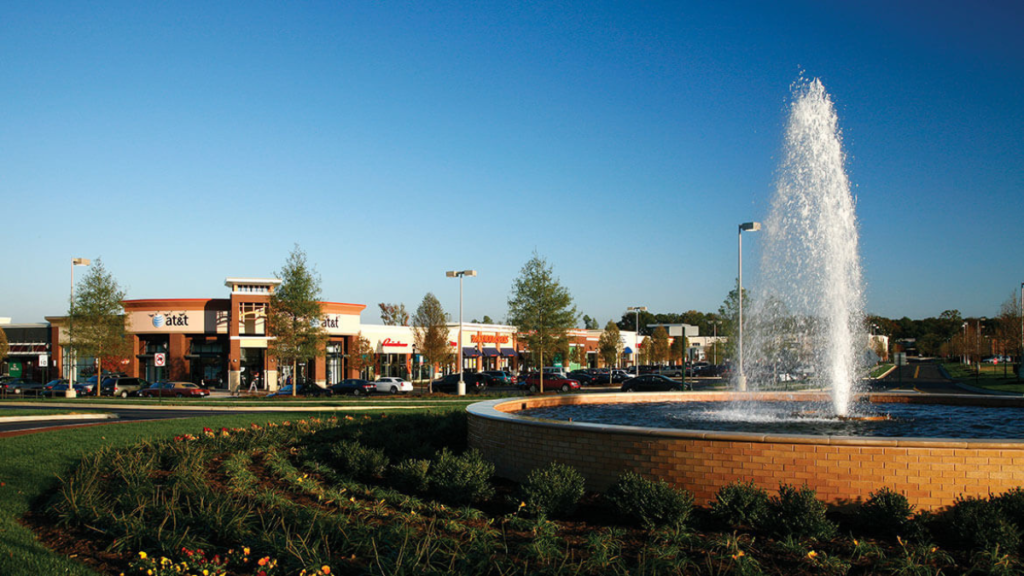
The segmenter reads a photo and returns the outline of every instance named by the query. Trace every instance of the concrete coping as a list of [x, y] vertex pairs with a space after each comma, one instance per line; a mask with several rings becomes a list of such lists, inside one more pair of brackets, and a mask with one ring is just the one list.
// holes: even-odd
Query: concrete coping
[[[523, 416], [515, 413], [529, 408], [585, 404], [727, 401], [738, 399], [769, 401], [799, 401], [828, 399], [828, 394], [792, 392], [749, 393], [733, 392], [666, 392], [662, 393], [618, 393], [505, 398], [478, 402], [467, 407], [467, 412], [472, 416], [522, 425], [538, 425], [549, 428], [668, 438], [760, 443], [778, 443], [869, 447], [1007, 449], [1024, 449], [1024, 440], [851, 436], [725, 432], [616, 425], [546, 419]], [[928, 395], [860, 394], [858, 399], [879, 403], [893, 402], [993, 406], [993, 396], [945, 394]], [[998, 405], [1021, 406], [1020, 398], [1011, 397]]]

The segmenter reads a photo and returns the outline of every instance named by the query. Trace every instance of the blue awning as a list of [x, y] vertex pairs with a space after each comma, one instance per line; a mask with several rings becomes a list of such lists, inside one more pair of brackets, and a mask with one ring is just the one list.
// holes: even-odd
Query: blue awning
[[508, 358], [513, 358], [517, 356], [515, 349], [510, 348], [506, 348], [501, 350], [501, 356]]
[[463, 351], [462, 354], [464, 358], [477, 358], [480, 356], [480, 352], [474, 347], [463, 347]]
[[484, 357], [495, 357], [499, 356], [498, 348], [489, 347], [485, 347], [482, 352]]
[[632, 354], [633, 352], [631, 348], [627, 347], [623, 350], [624, 355], [625, 354]]

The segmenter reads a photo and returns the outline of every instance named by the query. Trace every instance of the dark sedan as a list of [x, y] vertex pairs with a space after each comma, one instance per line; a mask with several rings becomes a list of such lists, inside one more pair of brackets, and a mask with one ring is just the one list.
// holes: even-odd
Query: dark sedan
[[43, 388], [43, 384], [20, 377], [9, 378], [0, 383], [0, 387], [6, 394], [37, 394]]
[[[68, 380], [60, 379], [49, 382], [45, 385], [41, 393], [45, 397], [65, 397], [68, 387]], [[77, 396], [86, 395], [91, 392], [91, 388], [85, 386], [77, 383], [74, 386], [74, 390]]]
[[205, 397], [210, 395], [209, 389], [201, 387], [195, 384], [188, 382], [157, 382], [148, 387], [139, 391], [139, 395], [145, 397], [173, 397], [177, 398], [192, 397]]
[[[438, 380], [431, 382], [430, 387], [431, 392], [457, 393], [459, 378], [459, 374], [455, 373]], [[488, 382], [487, 378], [475, 373], [463, 373], [463, 378], [466, 392], [480, 392], [486, 389]]]
[[658, 374], [648, 374], [633, 378], [624, 382], [621, 388], [622, 392], [670, 391], [682, 391], [690, 388], [686, 386], [672, 379]]
[[[298, 384], [297, 396], [311, 397], [332, 396], [331, 390], [312, 383]], [[268, 398], [273, 397], [289, 397], [293, 395], [293, 389], [294, 385], [286, 385], [278, 390], [278, 391], [267, 396]]]
[[597, 378], [589, 373], [582, 370], [578, 370], [568, 373], [568, 378], [578, 381], [582, 386], [586, 386], [598, 384], [599, 382]]
[[363, 396], [373, 394], [377, 389], [375, 383], [360, 379], [347, 379], [328, 387], [333, 394], [350, 394], [354, 396]]

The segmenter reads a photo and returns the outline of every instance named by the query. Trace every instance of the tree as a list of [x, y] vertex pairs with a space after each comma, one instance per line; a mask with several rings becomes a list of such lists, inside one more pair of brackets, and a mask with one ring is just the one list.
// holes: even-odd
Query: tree
[[95, 390], [97, 396], [101, 395], [102, 381], [102, 364], [104, 359], [123, 358], [131, 354], [132, 343], [127, 336], [126, 323], [128, 317], [124, 314], [123, 303], [125, 292], [121, 290], [113, 276], [106, 270], [101, 260], [97, 258], [81, 281], [69, 314], [71, 321], [71, 335], [77, 350], [95, 359], [97, 379]]
[[1, 327], [0, 330], [0, 365], [5, 360], [9, 351], [9, 342], [5, 332]]
[[487, 324], [494, 324], [494, 322], [492, 318], [488, 315], [484, 315], [482, 321], [482, 323]]
[[413, 317], [413, 330], [414, 340], [417, 350], [431, 367], [438, 365], [446, 365], [452, 361], [453, 355], [449, 341], [449, 330], [447, 326], [447, 315], [436, 296], [428, 291]]
[[689, 347], [689, 342], [687, 336], [683, 336], [674, 339], [670, 348], [670, 359], [674, 360], [674, 359], [678, 358], [681, 360], [681, 364], [685, 365], [685, 359], [686, 351]]
[[[718, 312], [718, 317], [722, 322], [722, 326], [718, 334], [723, 335], [728, 339], [724, 343], [724, 352], [726, 357], [733, 358], [735, 357], [738, 339], [738, 327], [739, 293], [736, 287], [728, 293]], [[748, 292], [744, 288], [743, 293], [744, 310], [750, 310], [752, 301], [749, 298]], [[745, 314], [744, 319], [744, 329], [750, 316]]]
[[365, 338], [360, 331], [355, 338], [353, 347], [348, 356], [348, 364], [349, 368], [354, 370], [362, 376], [363, 372], [370, 366], [374, 365], [375, 350], [367, 338]]
[[619, 328], [613, 321], [609, 320], [604, 331], [600, 337], [598, 343], [599, 352], [605, 364], [609, 369], [609, 384], [612, 384], [612, 378], [611, 369], [617, 367], [619, 357], [623, 348]]
[[647, 336], [645, 336], [639, 345], [640, 347], [638, 355], [638, 365], [648, 365], [652, 363], [654, 359], [654, 356], [651, 338]]
[[409, 315], [405, 308], [404, 304], [399, 304], [379, 303], [380, 312], [380, 316], [385, 326], [409, 326]]
[[668, 361], [669, 357], [669, 339], [667, 331], [664, 327], [660, 326], [654, 329], [651, 342], [652, 350], [651, 349], [652, 360], [657, 364], [662, 364]]
[[[997, 319], [998, 324], [996, 333], [1001, 345], [1003, 354], [1011, 354], [1016, 357], [1018, 365], [1024, 364], [1024, 348], [1022, 348], [1022, 316], [1021, 305], [1018, 294], [1014, 293], [1001, 305], [1000, 314]], [[1022, 373], [1018, 367], [1018, 379]]]
[[592, 318], [588, 315], [584, 315], [582, 319], [584, 323], [584, 328], [588, 330], [595, 330], [599, 328], [599, 324], [597, 320]]
[[[641, 335], [650, 335], [650, 330], [646, 327], [650, 324], [655, 324], [659, 322], [654, 314], [645, 310], [641, 310], [638, 315], [636, 311], [628, 311], [624, 312], [618, 324], [620, 330], [636, 331]], [[639, 317], [639, 326], [636, 322]]]
[[545, 356], [551, 357], [555, 351], [567, 347], [567, 331], [576, 326], [577, 312], [569, 292], [552, 274], [552, 269], [538, 253], [534, 252], [533, 256], [523, 267], [513, 285], [512, 292], [508, 300], [508, 321], [517, 327], [530, 350], [530, 356], [540, 371], [540, 391], [543, 392], [543, 369]]
[[291, 365], [294, 379], [291, 395], [296, 396], [298, 388], [298, 363], [324, 356], [329, 336], [321, 322], [322, 312], [320, 282], [319, 275], [308, 267], [305, 253], [296, 245], [283, 267], [277, 274], [282, 281], [270, 298], [267, 319], [269, 332], [274, 338], [269, 341], [268, 353], [280, 363]]

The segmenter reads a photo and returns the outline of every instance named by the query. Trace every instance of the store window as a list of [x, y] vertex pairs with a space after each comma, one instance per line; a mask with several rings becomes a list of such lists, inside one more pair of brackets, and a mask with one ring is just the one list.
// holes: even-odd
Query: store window
[[239, 316], [239, 331], [241, 336], [261, 336], [266, 334], [266, 303], [261, 303], [244, 302], [240, 303]]

